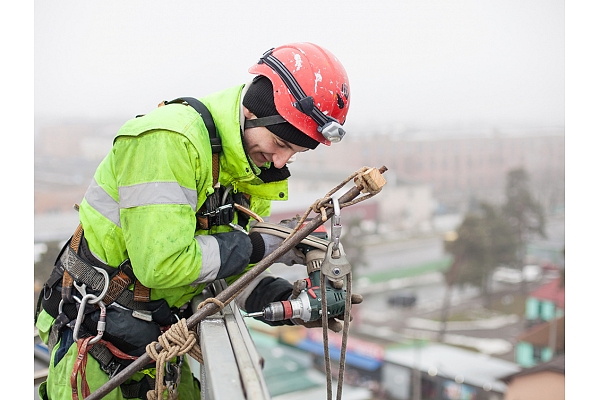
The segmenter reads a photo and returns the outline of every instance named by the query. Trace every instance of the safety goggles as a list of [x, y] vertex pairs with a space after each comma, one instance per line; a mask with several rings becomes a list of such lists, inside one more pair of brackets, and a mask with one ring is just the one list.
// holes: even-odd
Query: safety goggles
[[300, 111], [313, 119], [317, 125], [317, 131], [321, 133], [326, 139], [333, 143], [340, 142], [346, 133], [341, 124], [334, 118], [323, 113], [319, 108], [315, 106], [313, 97], [306, 94], [292, 74], [281, 61], [272, 55], [273, 48], [263, 54], [258, 63], [264, 63], [277, 73], [284, 83], [296, 101], [293, 105]]

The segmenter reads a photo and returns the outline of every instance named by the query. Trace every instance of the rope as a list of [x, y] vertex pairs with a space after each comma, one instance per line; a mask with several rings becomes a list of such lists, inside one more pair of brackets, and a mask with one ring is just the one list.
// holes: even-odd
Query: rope
[[[330, 203], [332, 195], [343, 187], [347, 183], [354, 178], [358, 178], [357, 181], [359, 182], [358, 186], [362, 186], [362, 191], [366, 190], [369, 191], [369, 186], [364, 184], [360, 174], [369, 170], [369, 167], [364, 166], [349, 176], [343, 181], [331, 190], [322, 198], [316, 200], [307, 210], [298, 222], [296, 226], [290, 234], [284, 241], [285, 242], [298, 231], [311, 212], [321, 215], [321, 218], [324, 223], [327, 219], [326, 212], [326, 208], [333, 208], [333, 205]], [[345, 203], [340, 203], [340, 208], [341, 208], [353, 205], [368, 199], [372, 197], [382, 189], [370, 192], [369, 193]]]
[[[351, 299], [352, 275], [350, 271], [346, 276], [346, 293], [344, 317], [338, 372], [338, 380], [336, 396], [336, 400], [341, 400], [344, 376], [347, 345], [347, 341], [349, 333], [349, 328], [351, 317]], [[330, 356], [329, 352], [328, 327], [329, 318], [328, 313], [324, 311], [322, 315], [323, 343], [324, 357], [327, 386], [327, 400], [332, 400], [332, 377]], [[325, 283], [328, 278], [321, 273], [321, 288], [322, 310], [327, 310], [327, 301], [325, 287]]]
[[327, 278], [321, 271], [320, 276], [320, 286], [322, 303], [321, 314], [322, 321], [323, 341], [324, 359], [326, 374], [327, 400], [332, 400], [332, 375], [331, 370], [329, 349], [328, 330], [328, 312], [327, 307], [326, 284]]
[[[180, 357], [188, 353], [193, 358], [202, 363], [202, 355], [200, 347], [198, 343], [198, 337], [196, 333], [188, 330], [185, 317], [172, 326], [157, 339], [162, 348], [160, 352], [156, 351], [156, 341], [147, 345], [146, 350], [147, 354], [156, 362], [156, 368], [155, 389], [147, 392], [147, 399], [154, 400], [162, 399], [165, 388], [164, 376], [165, 374], [165, 364], [175, 357]], [[176, 388], [173, 391], [169, 390], [167, 399], [172, 400], [178, 398]]]
[[346, 277], [346, 295], [345, 304], [344, 321], [342, 335], [341, 351], [340, 356], [338, 375], [338, 382], [336, 398], [337, 400], [341, 400], [343, 382], [345, 366], [345, 358], [346, 354], [347, 340], [349, 332], [350, 319], [351, 313], [351, 298], [352, 274], [350, 270]]
[[210, 297], [212, 298], [208, 298], [202, 302], [197, 306], [197, 310], [199, 310], [207, 304], [209, 303], [213, 303], [217, 305], [218, 309], [215, 313], [222, 310], [232, 299], [231, 297], [229, 300], [224, 303], [217, 299]]

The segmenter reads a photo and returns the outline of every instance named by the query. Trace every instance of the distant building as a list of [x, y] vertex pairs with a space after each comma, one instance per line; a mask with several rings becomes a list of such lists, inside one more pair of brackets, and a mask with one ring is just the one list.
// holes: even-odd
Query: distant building
[[500, 378], [506, 383], [507, 387], [504, 396], [504, 400], [565, 400], [565, 357], [564, 354], [546, 362]]
[[532, 367], [541, 363], [547, 362], [558, 356], [563, 356], [565, 351], [565, 317], [563, 316], [549, 321], [537, 324], [524, 331], [517, 337], [516, 356], [516, 360], [519, 365], [526, 367]]
[[528, 328], [517, 337], [517, 344], [515, 348], [515, 359], [518, 364], [524, 367], [531, 367], [550, 360], [559, 355], [564, 354], [565, 348], [565, 291], [563, 279], [559, 277], [545, 284], [531, 292], [527, 298], [525, 315]]
[[442, 207], [464, 209], [472, 198], [496, 201], [503, 198], [506, 173], [512, 169], [523, 167], [531, 177], [532, 191], [548, 211], [564, 208], [565, 150], [564, 129], [547, 131], [507, 132], [501, 131], [479, 132], [433, 132], [425, 131], [397, 132], [375, 135], [348, 135], [341, 144], [315, 150], [299, 156], [297, 162], [324, 171], [352, 171], [364, 165], [375, 167], [386, 166], [392, 175], [431, 185], [433, 196], [440, 202]]
[[385, 398], [396, 400], [407, 400], [418, 399], [422, 400], [455, 399], [501, 400], [507, 386], [500, 378], [520, 371], [518, 364], [456, 347], [435, 343], [427, 343], [412, 346], [386, 349], [385, 360], [382, 370], [382, 380], [381, 384], [385, 391]]
[[[432, 193], [431, 185], [416, 181], [411, 181], [402, 179], [392, 172], [383, 173], [386, 183], [382, 190], [372, 198], [353, 205], [341, 211], [343, 224], [355, 218], [379, 232], [394, 231], [427, 232], [433, 230], [433, 216], [436, 205]], [[290, 167], [292, 174], [290, 181], [290, 199], [285, 202], [273, 202], [271, 221], [278, 222], [281, 216], [291, 216], [298, 214], [302, 216], [311, 205], [341, 183], [357, 170], [327, 170], [321, 171], [304, 167], [297, 168], [293, 163]], [[338, 190], [335, 194], [340, 196], [355, 185], [351, 180], [346, 186]]]

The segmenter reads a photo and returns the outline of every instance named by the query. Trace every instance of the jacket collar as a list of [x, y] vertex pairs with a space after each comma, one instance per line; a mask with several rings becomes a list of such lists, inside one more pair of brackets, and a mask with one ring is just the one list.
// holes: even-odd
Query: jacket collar
[[246, 193], [253, 194], [253, 192], [261, 197], [276, 200], [282, 200], [287, 199], [287, 179], [290, 175], [287, 166], [281, 169], [271, 168], [260, 168], [258, 172], [254, 170], [255, 166], [249, 161], [243, 146], [241, 125], [243, 127], [242, 97], [245, 92], [245, 85], [240, 85], [214, 93], [200, 99], [210, 110], [222, 142], [222, 152], [219, 158], [220, 170], [220, 181], [222, 185], [231, 185]]

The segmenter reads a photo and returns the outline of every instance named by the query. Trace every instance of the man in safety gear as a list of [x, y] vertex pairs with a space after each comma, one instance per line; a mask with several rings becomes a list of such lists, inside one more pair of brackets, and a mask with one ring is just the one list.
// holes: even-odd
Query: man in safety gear
[[[223, 279], [230, 283], [278, 247], [282, 239], [262, 235], [248, 235], [253, 219], [269, 216], [272, 200], [287, 200], [288, 161], [297, 153], [342, 140], [350, 98], [348, 77], [341, 63], [326, 49], [311, 43], [293, 43], [269, 50], [248, 71], [256, 76], [250, 83], [237, 86], [200, 98], [165, 102], [149, 113], [126, 122], [117, 134], [110, 152], [100, 164], [79, 208], [80, 224], [57, 258], [54, 270], [41, 293], [36, 325], [43, 340], [49, 345], [51, 357], [47, 381], [39, 387], [42, 399], [79, 398], [83, 379], [92, 393], [125, 367], [131, 359], [144, 353], [146, 345], [177, 320], [193, 313], [190, 301], [214, 280]], [[294, 287], [286, 280], [266, 272], [251, 283], [236, 299], [242, 309], [249, 312], [260, 311], [267, 303], [289, 299]], [[155, 370], [151, 364], [104, 397], [108, 399], [141, 398], [154, 386]], [[182, 399], [200, 398], [200, 389], [184, 360], [177, 392]], [[84, 356], [87, 364], [81, 367], [81, 338], [98, 335], [105, 320], [106, 331]], [[278, 261], [290, 264], [303, 262], [302, 253], [292, 249]], [[271, 324], [303, 323], [299, 320], [275, 322]], [[361, 295], [354, 295], [353, 304], [362, 301]]]

